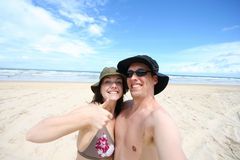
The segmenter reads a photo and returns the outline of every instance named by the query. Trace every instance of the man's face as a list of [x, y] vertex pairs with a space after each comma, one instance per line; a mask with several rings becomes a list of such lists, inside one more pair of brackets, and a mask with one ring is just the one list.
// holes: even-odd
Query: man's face
[[146, 65], [142, 63], [133, 63], [133, 65], [132, 63], [128, 69], [127, 80], [127, 81], [129, 89], [133, 98], [140, 97], [148, 96], [150, 95], [154, 95], [154, 86], [157, 82], [157, 76], [152, 76], [152, 74], [150, 68]]

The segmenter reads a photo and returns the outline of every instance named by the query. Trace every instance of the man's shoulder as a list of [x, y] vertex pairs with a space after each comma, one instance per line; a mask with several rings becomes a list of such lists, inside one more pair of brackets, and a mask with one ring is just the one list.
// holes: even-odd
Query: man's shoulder
[[154, 107], [154, 110], [153, 108], [147, 119], [151, 121], [152, 122], [157, 123], [155, 122], [159, 123], [165, 121], [172, 121], [172, 119], [169, 113], [160, 106], [156, 106], [158, 107]]
[[169, 115], [166, 110], [162, 107], [160, 106], [158, 106], [154, 108], [151, 115], [154, 116], [165, 115]]

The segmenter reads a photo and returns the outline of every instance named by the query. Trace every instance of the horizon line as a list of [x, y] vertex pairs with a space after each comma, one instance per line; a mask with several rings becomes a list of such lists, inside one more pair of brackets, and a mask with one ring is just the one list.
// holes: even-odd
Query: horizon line
[[[73, 70], [57, 69], [36, 69], [30, 68], [32, 69], [28, 68], [10, 68], [0, 67], [0, 70], [5, 70], [3, 69], [8, 70], [29, 70], [44, 71], [51, 71], [66, 72], [88, 72], [95, 73], [99, 73], [102, 71], [98, 71], [84, 70]], [[223, 76], [215, 75], [217, 76], [213, 75], [215, 76], [211, 75], [207, 75], [193, 74], [174, 74], [170, 73], [165, 75], [172, 76], [181, 76], [196, 77], [203, 77], [218, 78], [229, 78], [240, 79], [240, 77], [228, 76]]]

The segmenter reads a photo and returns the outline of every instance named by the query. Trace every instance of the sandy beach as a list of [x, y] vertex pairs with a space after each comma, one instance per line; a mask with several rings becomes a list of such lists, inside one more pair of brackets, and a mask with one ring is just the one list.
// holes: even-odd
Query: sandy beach
[[[74, 160], [76, 156], [76, 141], [77, 133], [73, 133], [52, 142], [39, 144], [29, 142], [25, 140], [25, 135], [27, 130], [42, 119], [51, 116], [66, 113], [83, 104], [90, 102], [93, 95], [90, 89], [90, 83], [66, 83], [22, 82], [0, 82], [0, 159], [5, 160]], [[182, 142], [184, 150], [189, 160], [240, 160], [240, 86], [225, 86], [203, 85], [177, 85], [170, 84], [162, 93], [156, 96], [160, 103], [170, 114], [179, 128], [182, 138]], [[128, 92], [125, 96], [125, 100], [132, 98]]]

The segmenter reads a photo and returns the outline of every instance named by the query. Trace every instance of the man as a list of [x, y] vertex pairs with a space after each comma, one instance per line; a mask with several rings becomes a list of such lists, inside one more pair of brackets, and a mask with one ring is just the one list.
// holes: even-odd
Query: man
[[115, 134], [116, 146], [114, 159], [117, 160], [185, 160], [186, 158], [182, 149], [178, 131], [173, 121], [168, 114], [160, 105], [157, 101], [154, 96], [164, 90], [168, 83], [169, 77], [158, 72], [159, 68], [157, 62], [150, 57], [145, 55], [140, 55], [132, 57], [123, 60], [118, 63], [118, 71], [127, 76], [127, 83], [133, 100], [127, 101], [124, 104], [120, 115], [117, 117], [115, 127]]

